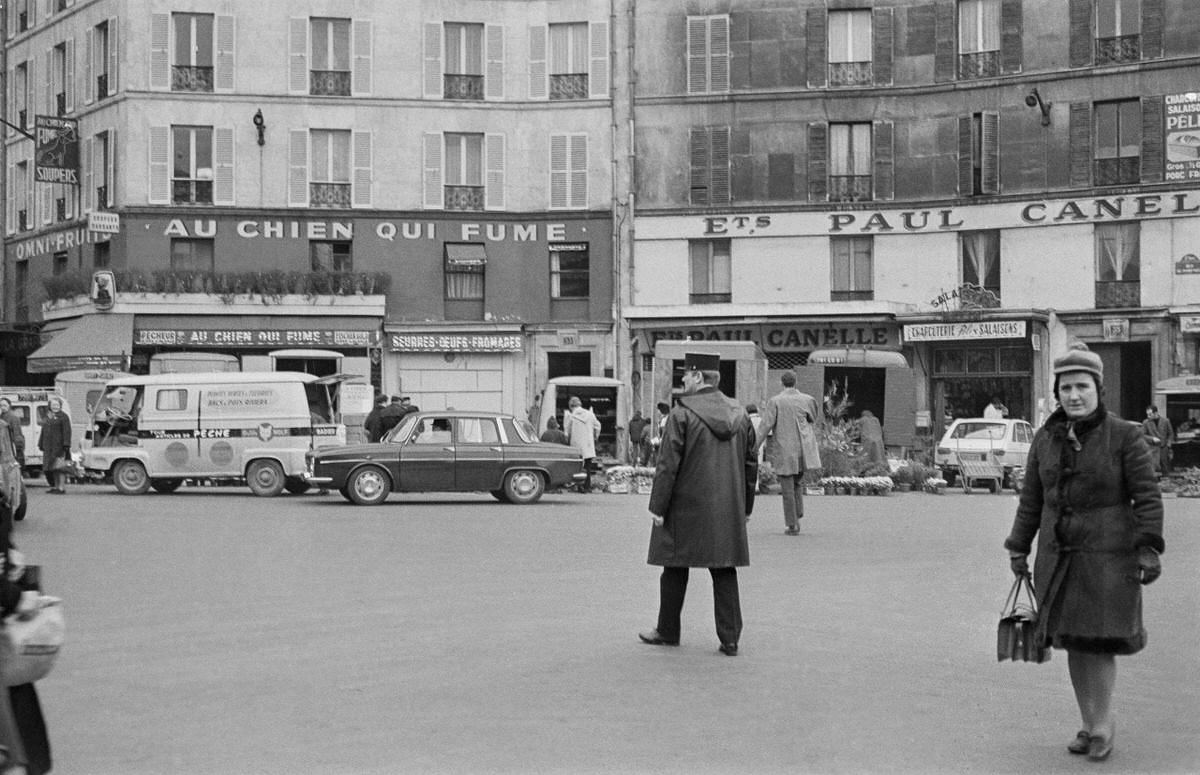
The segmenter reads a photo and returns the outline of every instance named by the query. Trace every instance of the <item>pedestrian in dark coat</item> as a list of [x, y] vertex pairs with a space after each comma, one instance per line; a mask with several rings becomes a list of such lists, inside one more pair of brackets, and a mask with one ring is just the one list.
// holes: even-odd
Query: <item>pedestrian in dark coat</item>
[[380, 413], [388, 404], [388, 396], [380, 394], [375, 397], [375, 403], [371, 411], [364, 421], [364, 430], [366, 433], [368, 442], [373, 443], [378, 442], [382, 437], [382, 428], [380, 420]]
[[63, 485], [67, 474], [53, 470], [62, 459], [70, 460], [71, 428], [69, 415], [62, 411], [62, 399], [55, 396], [48, 400], [48, 412], [41, 424], [39, 439], [39, 448], [43, 454], [43, 470], [50, 487], [48, 492], [61, 494], [65, 492]]
[[1140, 427], [1108, 413], [1103, 406], [1103, 365], [1099, 356], [1080, 346], [1054, 361], [1054, 392], [1061, 405], [1036, 434], [1027, 459], [1026, 477], [1012, 530], [1005, 543], [1015, 575], [1028, 574], [1027, 557], [1036, 534], [1038, 546], [1033, 575], [1039, 612], [1037, 635], [1041, 643], [1067, 650], [1069, 671], [1084, 725], [1067, 748], [1097, 761], [1109, 757], [1115, 728], [1111, 705], [1116, 676], [1116, 654], [1135, 654], [1147, 644], [1142, 618], [1142, 585], [1152, 583], [1161, 573], [1163, 510], [1151, 456]]
[[401, 421], [407, 413], [403, 407], [399, 396], [392, 396], [388, 405], [381, 409], [379, 416], [380, 429], [380, 438], [384, 436]]
[[642, 641], [653, 645], [678, 645], [680, 636], [680, 618], [690, 567], [708, 568], [712, 577], [716, 627], [723, 654], [736, 655], [742, 626], [736, 568], [749, 565], [746, 522], [752, 510], [757, 476], [756, 444], [753, 428], [744, 409], [719, 391], [719, 355], [686, 354], [684, 384], [686, 394], [669, 413], [660, 448], [649, 508], [654, 518], [647, 563], [663, 567], [660, 583], [660, 607], [656, 629], [639, 635]]
[[765, 403], [759, 428], [760, 434], [757, 443], [766, 450], [766, 458], [778, 478], [782, 495], [786, 535], [799, 535], [799, 522], [804, 516], [803, 493], [803, 478], [806, 471], [820, 469], [821, 461], [815, 428], [821, 417], [820, 403], [812, 396], [796, 389], [796, 374], [792, 371], [785, 371], [780, 378], [783, 390]]
[[554, 443], [564, 445], [570, 445], [570, 442], [566, 434], [560, 429], [556, 419], [552, 417], [547, 420], [546, 430], [541, 435], [539, 440], [548, 443]]
[[8, 424], [15, 451], [16, 460], [23, 466], [25, 462], [25, 437], [20, 416], [14, 411], [8, 398], [0, 398], [0, 420]]
[[[1158, 476], [1169, 476], [1171, 472], [1172, 443], [1174, 438], [1174, 434], [1170, 422], [1160, 416], [1157, 406], [1151, 405], [1146, 408], [1146, 419], [1141, 424], [1156, 464]], [[4, 406], [1, 398], [0, 400], [0, 407]]]

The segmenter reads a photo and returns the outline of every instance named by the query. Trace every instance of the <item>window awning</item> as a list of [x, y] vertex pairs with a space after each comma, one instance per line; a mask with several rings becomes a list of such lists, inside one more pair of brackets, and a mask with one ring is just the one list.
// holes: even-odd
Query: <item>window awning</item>
[[885, 350], [844, 348], [840, 349], [826, 349], [811, 351], [806, 362], [811, 365], [829, 365], [876, 368], [899, 367], [908, 368], [909, 364], [900, 352]]
[[31, 373], [55, 373], [68, 370], [93, 368], [122, 369], [126, 367], [126, 358], [132, 353], [133, 314], [101, 314], [82, 317], [56, 333], [51, 340], [27, 357], [27, 371]]
[[480, 244], [468, 244], [446, 243], [444, 247], [445, 251], [445, 267], [481, 267], [487, 264], [487, 257], [484, 245]]

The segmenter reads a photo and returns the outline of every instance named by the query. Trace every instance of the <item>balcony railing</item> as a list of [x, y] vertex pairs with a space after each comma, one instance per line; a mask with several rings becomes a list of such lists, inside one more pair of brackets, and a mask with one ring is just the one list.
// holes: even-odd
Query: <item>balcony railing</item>
[[213, 92], [213, 67], [208, 67], [174, 65], [172, 69], [172, 91], [207, 92]]
[[351, 92], [351, 73], [347, 71], [325, 70], [310, 70], [310, 94], [322, 96], [349, 96]]
[[833, 290], [830, 295], [831, 301], [843, 301], [874, 300], [874, 295], [873, 290]]
[[108, 77], [107, 73], [102, 73], [96, 76], [96, 99], [102, 99], [108, 96]]
[[448, 185], [444, 187], [445, 210], [474, 211], [482, 211], [484, 208], [485, 190], [483, 186]]
[[847, 62], [829, 63], [829, 85], [837, 87], [869, 86], [873, 84], [873, 69], [871, 60], [862, 62]]
[[1096, 308], [1112, 308], [1135, 307], [1140, 306], [1140, 281], [1096, 281], [1095, 286]]
[[999, 74], [999, 51], [984, 51], [980, 52], [960, 54], [959, 63], [959, 78], [964, 79], [970, 79], [995, 76]]
[[484, 100], [484, 77], [480, 75], [448, 74], [444, 74], [444, 98], [458, 100]]
[[310, 206], [315, 207], [346, 208], [351, 207], [351, 183], [333, 183], [323, 182], [321, 183], [310, 183]]
[[61, 117], [66, 115], [67, 111], [66, 104], [66, 96], [65, 92], [58, 92], [55, 96], [57, 116]]
[[1133, 184], [1140, 182], [1140, 156], [1095, 159], [1095, 185], [1102, 186]]
[[870, 201], [872, 197], [872, 179], [870, 175], [830, 175], [829, 180], [829, 201], [842, 202]]
[[211, 204], [213, 196], [213, 183], [209, 180], [175, 179], [172, 183], [172, 201], [176, 204]]
[[587, 99], [589, 95], [588, 73], [580, 74], [553, 74], [549, 76], [550, 100], [566, 100]]
[[1096, 39], [1096, 50], [1095, 57], [1097, 65], [1135, 62], [1141, 59], [1140, 34], [1133, 34], [1113, 37], [1101, 38]]
[[704, 304], [727, 303], [731, 302], [731, 293], [691, 293], [689, 296], [689, 302], [693, 304]]

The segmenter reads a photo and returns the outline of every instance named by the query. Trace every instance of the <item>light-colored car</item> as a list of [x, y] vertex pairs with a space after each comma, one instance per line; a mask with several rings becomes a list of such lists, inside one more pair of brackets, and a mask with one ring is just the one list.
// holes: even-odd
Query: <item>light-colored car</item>
[[934, 461], [949, 484], [953, 484], [959, 473], [959, 461], [993, 463], [1003, 466], [1006, 487], [1010, 481], [1013, 469], [1025, 466], [1034, 433], [1032, 425], [1025, 420], [1008, 419], [961, 418], [953, 421], [936, 447]]

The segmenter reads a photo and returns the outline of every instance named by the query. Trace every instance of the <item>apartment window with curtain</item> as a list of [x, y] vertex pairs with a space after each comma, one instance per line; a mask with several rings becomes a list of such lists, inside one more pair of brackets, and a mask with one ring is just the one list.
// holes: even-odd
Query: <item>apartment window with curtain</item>
[[347, 130], [312, 129], [310, 133], [311, 139], [310, 186], [310, 204], [314, 207], [328, 207], [347, 208], [351, 206], [351, 132]]
[[995, 308], [1001, 306], [1000, 265], [1000, 230], [960, 232], [961, 256], [961, 275], [963, 288], [959, 291], [965, 307]]
[[829, 128], [829, 200], [837, 202], [870, 201], [872, 196], [872, 127], [870, 123], [830, 123]]
[[726, 303], [731, 302], [731, 242], [728, 238], [716, 240], [689, 240], [690, 285], [689, 302], [695, 304]]
[[171, 240], [170, 269], [176, 272], [214, 272], [214, 257], [213, 240], [209, 239], [175, 238]]
[[872, 66], [872, 12], [868, 9], [856, 10], [831, 10], [828, 14], [828, 38], [829, 82], [830, 86], [871, 86], [874, 81]]
[[352, 243], [345, 241], [310, 241], [310, 269], [315, 272], [353, 272], [352, 251]]
[[445, 210], [482, 211], [485, 206], [485, 191], [483, 175], [483, 156], [484, 134], [469, 134], [447, 133], [445, 137]]
[[1139, 183], [1141, 170], [1140, 157], [1142, 138], [1142, 112], [1140, 99], [1096, 103], [1094, 109], [1095, 157], [1094, 184], [1101, 186]]
[[551, 244], [550, 249], [551, 299], [587, 298], [590, 294], [590, 266], [588, 244], [559, 245]]
[[965, 79], [994, 76], [1000, 73], [1000, 18], [1001, 0], [959, 0], [958, 10], [959, 22], [959, 77]]
[[446, 23], [444, 27], [444, 99], [484, 100], [484, 24]]
[[173, 163], [172, 180], [172, 202], [176, 204], [213, 204], [213, 181], [212, 126], [172, 126]]
[[210, 92], [214, 91], [214, 43], [213, 32], [214, 18], [213, 14], [173, 13], [172, 17], [174, 40], [171, 89], [175, 91]]
[[328, 96], [350, 96], [351, 90], [350, 36], [351, 19], [323, 18], [311, 18], [310, 23], [311, 51], [310, 94]]
[[487, 260], [485, 246], [478, 243], [444, 243], [445, 318], [452, 320], [483, 320]]
[[1096, 64], [1107, 64], [1138, 61], [1141, 57], [1140, 0], [1096, 0], [1095, 13], [1096, 35], [1096, 47], [1095, 58]]
[[830, 242], [831, 258], [831, 301], [866, 300], [873, 300], [873, 237], [832, 237]]
[[1095, 225], [1096, 275], [1096, 308], [1135, 307], [1140, 305], [1140, 224], [1136, 222]]
[[549, 100], [561, 100], [587, 99], [589, 95], [589, 54], [588, 25], [586, 22], [549, 25]]

